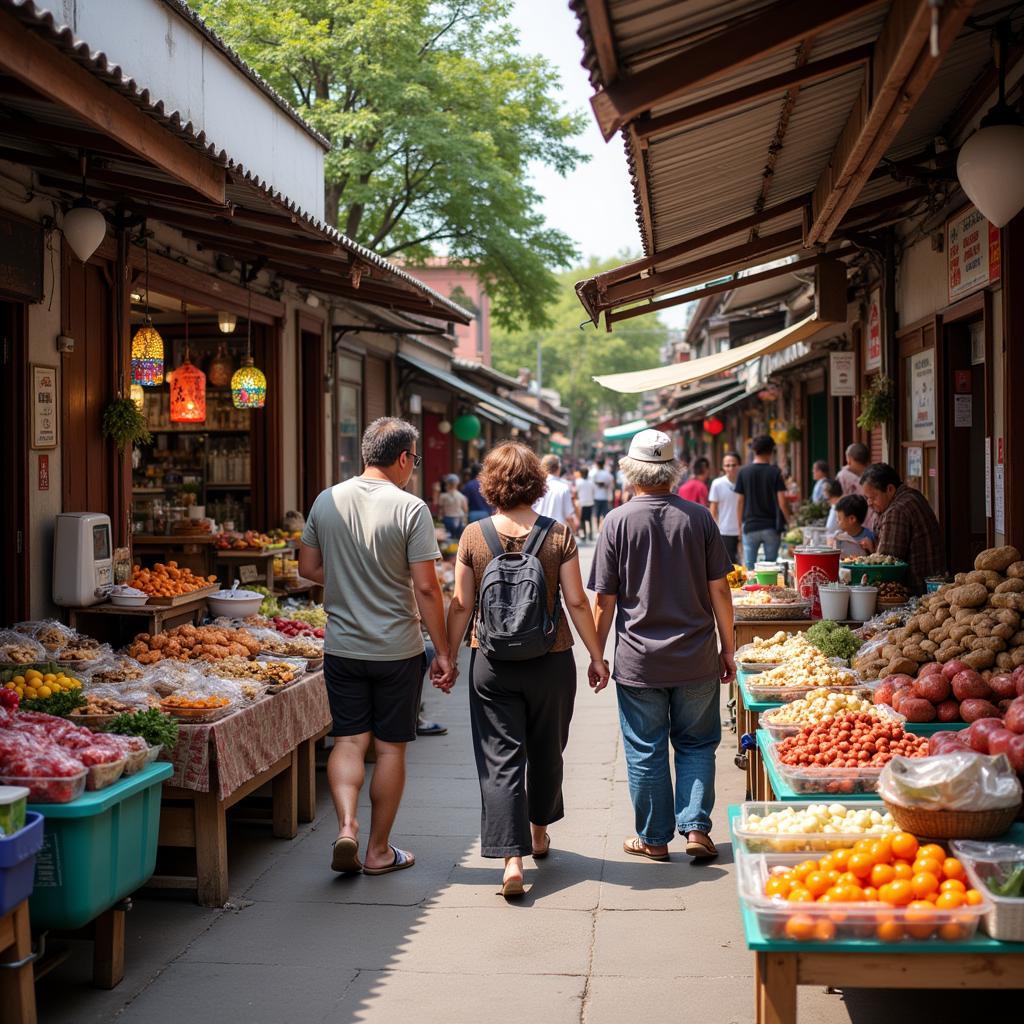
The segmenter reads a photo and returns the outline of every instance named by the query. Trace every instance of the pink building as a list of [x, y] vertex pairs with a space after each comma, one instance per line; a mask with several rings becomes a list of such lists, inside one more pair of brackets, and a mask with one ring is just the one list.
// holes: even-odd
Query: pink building
[[475, 271], [471, 266], [449, 262], [444, 256], [430, 259], [425, 266], [406, 266], [404, 269], [436, 291], [468, 309], [475, 318], [469, 325], [455, 325], [456, 347], [452, 355], [491, 366], [491, 346], [489, 312], [489, 298]]

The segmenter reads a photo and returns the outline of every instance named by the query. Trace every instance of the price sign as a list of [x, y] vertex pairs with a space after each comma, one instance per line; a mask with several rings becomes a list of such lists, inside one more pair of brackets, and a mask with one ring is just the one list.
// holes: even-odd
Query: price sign
[[249, 583], [255, 581], [259, 575], [257, 566], [252, 563], [247, 565], [241, 565], [238, 569], [239, 580], [243, 583]]

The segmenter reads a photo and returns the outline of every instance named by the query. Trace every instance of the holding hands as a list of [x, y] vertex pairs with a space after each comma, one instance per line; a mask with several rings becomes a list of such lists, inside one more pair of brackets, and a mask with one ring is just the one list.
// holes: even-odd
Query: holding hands
[[429, 674], [432, 685], [446, 693], [450, 692], [456, 681], [458, 674], [458, 668], [454, 661], [447, 655], [435, 655], [430, 667]]

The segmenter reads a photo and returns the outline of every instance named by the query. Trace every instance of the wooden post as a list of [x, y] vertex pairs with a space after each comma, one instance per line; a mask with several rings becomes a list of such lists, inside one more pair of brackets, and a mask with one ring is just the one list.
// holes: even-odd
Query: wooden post
[[297, 811], [298, 821], [304, 823], [312, 822], [316, 816], [316, 737], [300, 742], [297, 753]]
[[[35, 997], [33, 964], [29, 961], [18, 969], [0, 969], [0, 1004], [3, 1020], [16, 1024], [36, 1024], [37, 1020]], [[27, 899], [14, 908], [9, 915], [0, 919], [0, 962], [15, 963], [27, 959], [32, 953], [28, 903]]]
[[298, 760], [297, 751], [292, 750], [288, 766], [274, 777], [272, 783], [273, 836], [280, 838], [295, 838], [298, 830]]
[[125, 927], [126, 909], [119, 905], [111, 908], [97, 918], [95, 922], [93, 960], [93, 983], [95, 987], [109, 990], [117, 986], [123, 980], [125, 965]]
[[228, 899], [228, 876], [226, 826], [225, 808], [215, 792], [196, 792], [194, 797], [195, 805], [195, 834], [197, 873], [197, 901], [202, 907], [221, 907]]
[[788, 953], [757, 953], [757, 1024], [796, 1024], [797, 1002], [797, 955]]

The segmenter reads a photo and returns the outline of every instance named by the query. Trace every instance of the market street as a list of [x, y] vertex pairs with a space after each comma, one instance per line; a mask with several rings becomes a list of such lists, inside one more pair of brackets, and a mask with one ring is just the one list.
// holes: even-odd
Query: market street
[[[128, 964], [124, 983], [109, 993], [90, 988], [90, 947], [83, 943], [39, 991], [41, 1018], [49, 1024], [99, 1024], [116, 1019], [127, 1024], [333, 1022], [477, 1024], [502, 1005], [515, 1006], [517, 1016], [553, 1024], [614, 1024], [637, 1014], [654, 1023], [685, 1016], [715, 1024], [746, 1024], [753, 1019], [753, 957], [743, 942], [730, 847], [720, 824], [727, 805], [742, 801], [742, 775], [732, 763], [734, 736], [726, 729], [719, 752], [716, 837], [722, 855], [717, 862], [697, 868], [680, 850], [667, 865], [640, 861], [621, 852], [632, 823], [612, 688], [594, 697], [582, 672], [567, 759], [566, 819], [552, 828], [553, 854], [537, 868], [528, 860], [528, 895], [518, 906], [499, 899], [500, 863], [478, 856], [479, 795], [470, 740], [464, 653], [463, 673], [452, 697], [427, 692], [427, 716], [450, 726], [446, 737], [420, 739], [410, 747], [408, 783], [394, 838], [419, 858], [415, 868], [380, 878], [335, 876], [328, 867], [334, 820], [323, 772], [318, 773], [319, 818], [293, 841], [274, 840], [265, 826], [235, 824], [231, 833], [231, 905], [222, 911], [199, 908], [187, 897], [140, 895], [128, 920]], [[998, 997], [983, 993], [852, 993], [848, 1001], [819, 989], [800, 988], [802, 1019], [829, 1024], [852, 1021], [951, 1020]], [[594, 547], [586, 544], [581, 551], [585, 579]]]

